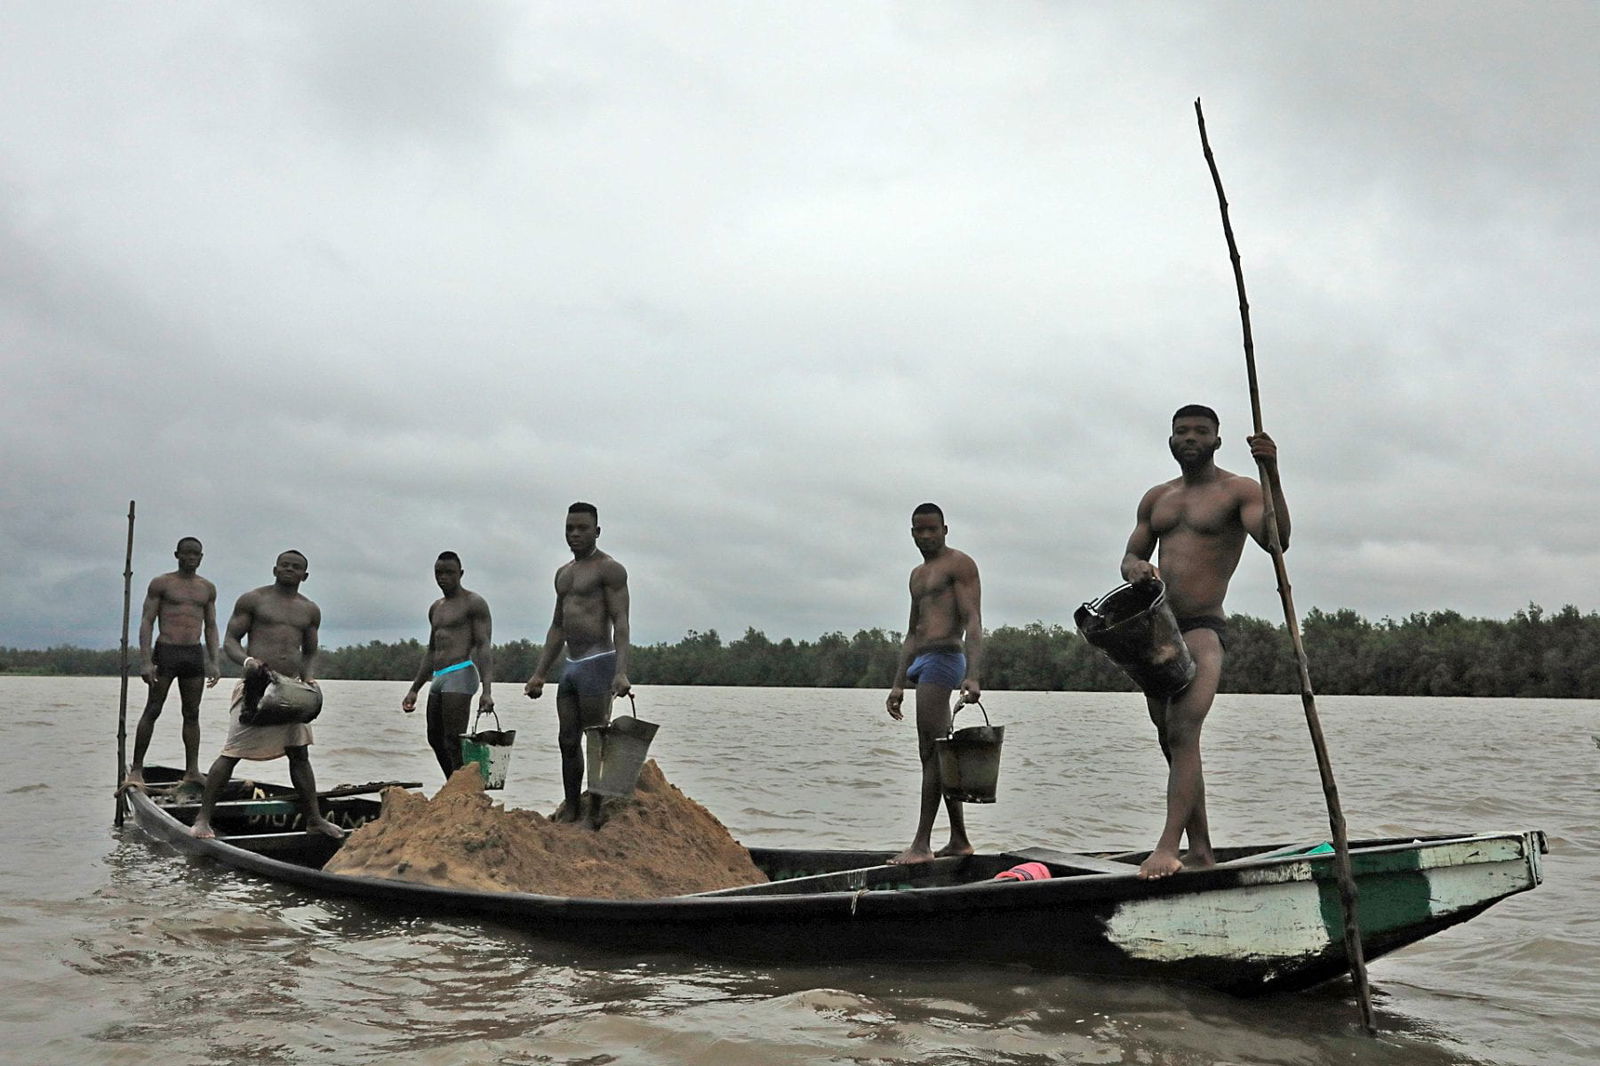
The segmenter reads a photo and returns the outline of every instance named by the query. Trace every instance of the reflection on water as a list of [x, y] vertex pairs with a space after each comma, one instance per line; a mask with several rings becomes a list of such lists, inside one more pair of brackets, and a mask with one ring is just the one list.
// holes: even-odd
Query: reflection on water
[[[44, 728], [73, 738], [105, 780], [90, 785], [46, 764], [7, 767], [0, 902], [0, 1036], [51, 1063], [458, 1063], [1156, 1063], [1586, 1063], [1600, 1040], [1600, 1004], [1591, 975], [1600, 960], [1600, 926], [1583, 894], [1600, 874], [1600, 814], [1571, 804], [1572, 787], [1594, 787], [1596, 704], [1328, 699], [1322, 710], [1353, 834], [1543, 827], [1553, 831], [1546, 886], [1373, 966], [1382, 1039], [1360, 1035], [1344, 983], [1269, 1001], [1243, 1001], [1192, 989], [1046, 975], [1019, 968], [904, 964], [756, 968], [541, 942], [498, 922], [429, 917], [265, 883], [108, 828], [115, 767], [99, 737], [114, 730], [115, 680], [0, 679], [0, 692], [19, 713], [0, 727], [6, 750], [26, 752]], [[882, 715], [880, 693], [664, 689], [643, 692], [641, 711], [663, 726], [652, 749], [671, 779], [753, 844], [890, 848], [904, 843], [914, 818], [916, 765], [911, 732]], [[999, 803], [969, 809], [979, 845], [1147, 846], [1159, 827], [1161, 766], [1143, 713], [1124, 696], [993, 693], [985, 705], [1008, 729]], [[1208, 799], [1220, 842], [1325, 837], [1319, 787], [1294, 698], [1224, 697], [1208, 729]], [[312, 754], [322, 786], [389, 776], [439, 783], [417, 719], [395, 709], [402, 686], [332, 681]], [[505, 803], [548, 810], [560, 795], [549, 707], [513, 708], [518, 737]], [[178, 759], [176, 717], [159, 725], [151, 761]], [[220, 737], [226, 706], [210, 694], [203, 712], [208, 753]], [[1438, 722], [1445, 710], [1455, 758], [1441, 759]], [[22, 726], [46, 698], [58, 705], [46, 725]], [[244, 766], [267, 780], [285, 780], [281, 763]]]

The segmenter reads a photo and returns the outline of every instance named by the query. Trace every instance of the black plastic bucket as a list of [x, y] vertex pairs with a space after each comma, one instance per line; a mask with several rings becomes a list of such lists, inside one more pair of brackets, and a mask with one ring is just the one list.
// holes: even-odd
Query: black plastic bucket
[[1101, 597], [1080, 606], [1073, 616], [1079, 631], [1085, 639], [1112, 659], [1148, 697], [1169, 699], [1183, 692], [1194, 679], [1196, 667], [1166, 599], [1164, 584], [1156, 578], [1131, 584], [1124, 584]]

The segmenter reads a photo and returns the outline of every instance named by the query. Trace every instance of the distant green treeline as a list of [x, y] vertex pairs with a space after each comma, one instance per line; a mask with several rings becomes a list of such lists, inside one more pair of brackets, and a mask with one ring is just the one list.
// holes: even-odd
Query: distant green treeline
[[[1581, 614], [1573, 605], [1548, 615], [1535, 604], [1506, 621], [1466, 618], [1451, 610], [1370, 622], [1349, 610], [1309, 612], [1302, 629], [1316, 691], [1329, 694], [1600, 698], [1600, 613]], [[629, 676], [635, 684], [888, 688], [896, 660], [901, 634], [879, 629], [826, 634], [813, 641], [773, 640], [751, 628], [741, 638], [726, 642], [714, 631], [689, 633], [676, 643], [635, 647]], [[1069, 628], [1037, 623], [988, 632], [982, 681], [987, 690], [1133, 691], [1125, 676]], [[1293, 693], [1299, 689], [1285, 627], [1244, 615], [1232, 615], [1223, 691]], [[404, 680], [413, 677], [423, 648], [417, 640], [386, 644], [377, 641], [324, 652], [318, 673], [325, 678]], [[59, 647], [40, 651], [0, 648], [0, 674], [116, 675], [121, 652]], [[522, 639], [495, 646], [496, 681], [521, 683], [532, 672], [540, 645]]]

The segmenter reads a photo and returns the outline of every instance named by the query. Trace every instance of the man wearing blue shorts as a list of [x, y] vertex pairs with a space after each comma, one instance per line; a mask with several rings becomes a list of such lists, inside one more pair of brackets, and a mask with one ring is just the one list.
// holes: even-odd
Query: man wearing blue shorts
[[434, 567], [435, 582], [443, 593], [429, 608], [430, 637], [413, 682], [401, 705], [404, 712], [413, 713], [422, 683], [430, 682], [426, 714], [427, 739], [447, 780], [462, 764], [461, 739], [467, 730], [472, 696], [482, 687], [477, 710], [481, 714], [493, 711], [491, 656], [492, 620], [485, 598], [461, 586], [463, 571], [459, 556], [451, 550], [439, 554]]
[[[557, 688], [558, 740], [561, 754], [564, 802], [555, 817], [573, 823], [583, 816], [584, 729], [608, 724], [613, 697], [628, 695], [630, 686], [627, 675], [630, 633], [627, 576], [624, 566], [596, 546], [600, 529], [595, 505], [575, 501], [566, 515], [565, 536], [574, 559], [557, 570], [555, 577], [556, 605], [539, 662], [524, 689], [528, 698], [539, 699], [549, 673], [564, 650], [568, 660]], [[587, 793], [589, 825], [599, 827], [600, 797]]]
[[968, 555], [946, 545], [947, 528], [941, 508], [931, 503], [923, 503], [912, 512], [912, 537], [925, 561], [910, 573], [910, 615], [893, 686], [886, 700], [887, 713], [897, 721], [903, 720], [902, 706], [906, 684], [915, 684], [918, 748], [921, 761], [921, 788], [918, 826], [912, 844], [889, 862], [899, 864], [925, 862], [939, 856], [971, 854], [973, 849], [966, 835], [961, 801], [945, 799], [950, 825], [950, 841], [935, 853], [931, 848], [931, 832], [943, 791], [934, 742], [948, 735], [952, 721], [951, 692], [960, 689], [962, 702], [976, 702], [980, 697], [979, 671], [982, 649], [981, 592], [978, 568]]

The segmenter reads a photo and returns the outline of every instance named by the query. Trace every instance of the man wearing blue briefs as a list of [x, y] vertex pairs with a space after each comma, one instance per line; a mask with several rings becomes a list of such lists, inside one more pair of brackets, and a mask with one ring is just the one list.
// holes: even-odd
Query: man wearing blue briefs
[[[557, 704], [564, 801], [557, 818], [573, 823], [581, 817], [584, 729], [608, 724], [613, 697], [628, 695], [631, 687], [627, 677], [630, 635], [627, 572], [619, 562], [597, 548], [600, 527], [595, 505], [577, 501], [569, 507], [565, 527], [566, 541], [575, 558], [558, 569], [554, 579], [556, 598], [554, 614], [539, 661], [524, 690], [528, 698], [540, 699], [548, 674], [564, 650], [568, 660], [558, 683]], [[597, 826], [600, 816], [600, 797], [590, 794], [589, 824]]]
[[493, 710], [491, 656], [492, 621], [489, 608], [483, 597], [461, 586], [463, 571], [459, 557], [453, 550], [440, 553], [434, 567], [435, 582], [443, 593], [429, 608], [430, 637], [413, 683], [400, 705], [407, 714], [414, 711], [421, 685], [431, 681], [426, 712], [427, 739], [447, 780], [462, 764], [461, 737], [467, 730], [472, 695], [482, 686], [477, 708], [482, 714]]
[[934, 742], [948, 735], [952, 720], [951, 694], [959, 687], [962, 702], [976, 702], [981, 694], [979, 675], [982, 649], [981, 592], [977, 565], [967, 554], [946, 545], [947, 528], [941, 508], [931, 503], [922, 503], [912, 512], [912, 538], [925, 560], [910, 573], [910, 615], [893, 685], [885, 704], [889, 715], [897, 721], [903, 720], [902, 706], [906, 684], [915, 684], [918, 749], [921, 762], [920, 816], [912, 844], [889, 862], [899, 864], [923, 863], [939, 856], [971, 854], [973, 850], [965, 831], [962, 803], [945, 799], [950, 823], [950, 841], [935, 853], [931, 848], [931, 832], [943, 790]]

